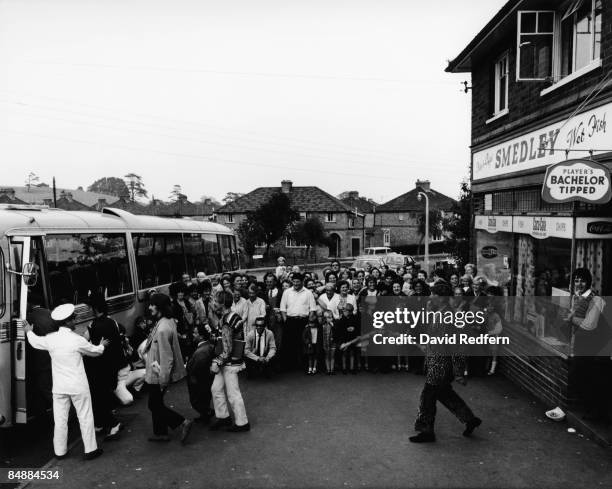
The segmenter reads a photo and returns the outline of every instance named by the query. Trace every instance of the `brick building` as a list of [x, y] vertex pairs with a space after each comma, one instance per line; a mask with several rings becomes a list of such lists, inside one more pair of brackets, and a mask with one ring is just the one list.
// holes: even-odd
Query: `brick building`
[[[544, 0], [510, 0], [449, 65], [446, 71], [456, 73], [472, 73], [472, 132], [473, 250], [478, 269], [490, 282], [501, 285], [508, 294], [522, 297], [549, 296], [560, 304], [569, 304], [571, 271], [578, 267], [588, 267], [594, 276], [593, 288], [603, 295], [612, 293], [612, 277], [610, 273], [612, 250], [612, 206], [573, 201], [548, 203], [541, 196], [547, 168], [569, 158], [592, 158], [608, 168], [612, 166], [612, 131], [608, 131], [607, 123], [612, 117], [612, 90], [610, 82], [612, 65], [612, 5], [609, 1], [595, 0], [548, 1]], [[577, 381], [573, 372], [572, 334], [560, 322], [556, 308], [540, 309], [534, 307], [534, 300], [518, 300], [514, 311], [506, 311], [507, 333], [541, 355], [529, 356], [511, 346], [507, 350], [510, 355], [501, 359], [501, 371], [550, 405], [573, 406], [577, 395]]]
[[[431, 188], [430, 180], [416, 180], [415, 188], [377, 207], [374, 217], [373, 234], [370, 242], [370, 246], [388, 246], [396, 250], [406, 251], [408, 247], [413, 248], [423, 243], [423, 236], [421, 232], [420, 221], [424, 218], [425, 208], [425, 201], [418, 201], [418, 192], [425, 192], [429, 197], [430, 211], [439, 210], [443, 216], [450, 212], [455, 204], [455, 200]], [[440, 226], [439, 233], [430, 235], [430, 243], [442, 242], [444, 238], [444, 231]]]
[[[280, 187], [260, 187], [225, 205], [217, 210], [217, 222], [235, 230], [242, 221], [246, 218], [247, 212], [252, 212], [268, 201], [275, 192], [283, 192], [289, 197], [292, 208], [299, 212], [301, 219], [316, 217], [321, 221], [326, 232], [330, 239], [330, 245], [325, 247], [319, 246], [314, 250], [318, 259], [325, 259], [329, 257], [347, 257], [359, 255], [363, 252], [365, 237], [364, 215], [358, 212], [335, 197], [317, 187], [294, 187], [291, 181], [283, 180]], [[288, 235], [274, 245], [273, 252], [288, 257], [304, 257], [306, 247]], [[261, 252], [265, 249], [261, 247], [256, 252]]]

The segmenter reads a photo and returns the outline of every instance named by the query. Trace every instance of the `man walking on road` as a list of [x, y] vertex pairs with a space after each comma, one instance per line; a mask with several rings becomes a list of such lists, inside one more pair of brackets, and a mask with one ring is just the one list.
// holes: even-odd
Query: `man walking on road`
[[184, 418], [164, 404], [164, 396], [170, 383], [182, 379], [186, 373], [180, 349], [176, 324], [172, 318], [171, 302], [168, 296], [158, 293], [151, 297], [149, 308], [156, 324], [147, 341], [145, 348], [146, 369], [145, 380], [147, 384], [149, 393], [148, 406], [152, 416], [154, 434], [148, 441], [162, 442], [169, 441], [168, 427], [175, 429], [181, 426], [181, 442], [185, 443], [191, 429], [193, 421]]
[[[418, 434], [409, 438], [412, 443], [435, 442], [434, 427], [437, 401], [439, 401], [467, 426], [462, 434], [469, 437], [477, 426], [482, 423], [481, 419], [475, 416], [462, 398], [453, 389], [452, 384], [453, 380], [465, 386], [466, 381], [463, 375], [466, 360], [456, 352], [448, 352], [446, 345], [427, 345], [425, 361], [425, 370], [426, 380], [421, 394], [419, 411], [415, 424], [415, 430]], [[431, 308], [442, 313], [450, 310], [449, 301], [452, 291], [449, 285], [445, 283], [437, 283], [432, 287]], [[431, 335], [444, 335], [443, 324], [432, 324], [430, 328], [436, 328], [440, 331], [431, 331]]]
[[[231, 311], [233, 296], [231, 292], [223, 291], [216, 293], [214, 306], [215, 312], [221, 316], [221, 336], [215, 349], [218, 354], [213, 360], [210, 370], [215, 376], [211, 389], [216, 419], [210, 426], [210, 430], [216, 430], [227, 425], [227, 431], [238, 432], [247, 432], [250, 428], [243, 399], [240, 390], [238, 378], [238, 373], [245, 369], [243, 358], [244, 348], [243, 321], [237, 313]], [[231, 407], [234, 417], [234, 422], [232, 426], [228, 403]]]

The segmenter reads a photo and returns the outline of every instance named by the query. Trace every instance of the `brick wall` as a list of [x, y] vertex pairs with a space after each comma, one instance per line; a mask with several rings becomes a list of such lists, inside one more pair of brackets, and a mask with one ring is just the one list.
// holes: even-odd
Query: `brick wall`
[[[516, 15], [512, 16], [513, 29], [510, 34], [498, 43], [487, 48], [488, 55], [473, 61], [472, 86], [472, 145], [483, 144], [492, 139], [531, 123], [535, 123], [548, 117], [562, 116], [571, 111], [584, 99], [612, 67], [612, 8], [609, 2], [603, 2], [602, 24], [603, 28], [601, 54], [603, 66], [543, 96], [539, 93], [551, 84], [547, 82], [516, 82]], [[484, 121], [492, 117], [493, 109], [493, 85], [494, 63], [505, 51], [509, 51], [509, 80], [508, 101], [509, 113], [488, 124]], [[612, 95], [612, 86], [600, 93], [599, 99]]]

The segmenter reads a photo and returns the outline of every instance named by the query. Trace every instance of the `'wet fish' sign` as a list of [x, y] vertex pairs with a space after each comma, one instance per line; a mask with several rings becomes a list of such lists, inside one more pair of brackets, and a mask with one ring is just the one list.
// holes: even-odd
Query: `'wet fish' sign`
[[547, 170], [542, 189], [542, 199], [549, 203], [559, 203], [571, 201], [581, 201], [594, 204], [604, 204], [610, 201], [612, 197], [612, 192], [610, 172], [606, 166], [590, 160], [580, 159], [574, 159], [561, 162], [551, 166]]

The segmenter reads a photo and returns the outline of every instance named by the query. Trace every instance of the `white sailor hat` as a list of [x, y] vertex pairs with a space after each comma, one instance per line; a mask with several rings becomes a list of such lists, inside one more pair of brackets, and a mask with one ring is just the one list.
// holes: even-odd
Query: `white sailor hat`
[[74, 313], [75, 307], [73, 304], [67, 303], [56, 307], [51, 313], [51, 318], [56, 321], [62, 321], [68, 319]]

